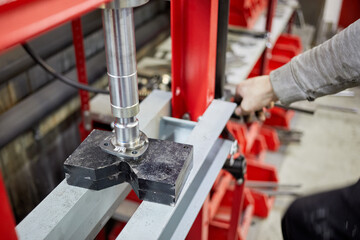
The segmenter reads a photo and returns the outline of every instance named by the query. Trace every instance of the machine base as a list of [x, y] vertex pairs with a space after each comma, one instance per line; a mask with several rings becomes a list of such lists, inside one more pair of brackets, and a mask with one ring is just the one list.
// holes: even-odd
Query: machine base
[[192, 167], [193, 157], [193, 146], [168, 141], [153, 139], [149, 139], [149, 146], [146, 152], [139, 158], [135, 160], [131, 159], [122, 159], [104, 152], [99, 146], [99, 143], [114, 133], [94, 129], [69, 158], [64, 162], [64, 167], [66, 178], [68, 184], [95, 190], [99, 190], [128, 181], [140, 199], [170, 205], [174, 205]]

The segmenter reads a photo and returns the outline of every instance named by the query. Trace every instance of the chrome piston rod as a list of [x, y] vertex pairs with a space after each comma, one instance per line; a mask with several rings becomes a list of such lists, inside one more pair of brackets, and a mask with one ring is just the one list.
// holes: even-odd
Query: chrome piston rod
[[103, 21], [105, 40], [107, 67], [109, 83], [111, 107], [112, 113], [115, 118], [115, 135], [111, 141], [114, 146], [119, 147], [122, 152], [141, 148], [146, 140], [146, 136], [139, 130], [139, 123], [136, 117], [139, 111], [138, 87], [136, 63], [136, 53], [133, 11], [133, 7], [146, 3], [146, 0], [137, 0], [133, 1], [116, 0], [108, 4], [103, 9]]

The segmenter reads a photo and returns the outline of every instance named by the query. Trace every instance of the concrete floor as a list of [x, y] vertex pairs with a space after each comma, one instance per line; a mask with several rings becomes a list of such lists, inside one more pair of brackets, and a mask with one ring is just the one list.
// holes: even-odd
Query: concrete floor
[[[267, 161], [279, 166], [278, 172], [281, 183], [301, 184], [302, 186], [298, 191], [302, 194], [309, 194], [339, 187], [353, 183], [360, 178], [360, 113], [356, 114], [318, 108], [313, 116], [299, 113], [296, 114], [292, 122], [292, 129], [302, 131], [303, 135], [300, 144], [292, 144], [282, 149], [277, 153], [268, 154]], [[272, 211], [267, 219], [255, 219], [253, 225], [248, 234], [248, 240], [273, 240], [282, 239], [280, 224], [283, 213], [294, 198], [287, 196], [278, 196]], [[315, 104], [323, 104], [347, 107], [350, 108], [360, 108], [360, 88], [353, 88], [355, 97], [341, 97], [329, 96], [321, 98], [310, 104], [306, 102], [297, 104], [297, 106], [314, 108]]]

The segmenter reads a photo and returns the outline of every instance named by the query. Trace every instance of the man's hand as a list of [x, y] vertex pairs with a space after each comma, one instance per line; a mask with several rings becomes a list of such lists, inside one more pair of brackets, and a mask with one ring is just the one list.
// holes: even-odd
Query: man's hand
[[263, 75], [265, 76], [261, 76], [245, 80], [238, 85], [236, 89], [236, 95], [242, 97], [241, 105], [235, 110], [235, 114], [239, 115], [247, 115], [255, 111], [262, 110], [262, 108], [271, 105], [271, 103], [278, 100], [278, 99], [274, 92], [268, 75]]

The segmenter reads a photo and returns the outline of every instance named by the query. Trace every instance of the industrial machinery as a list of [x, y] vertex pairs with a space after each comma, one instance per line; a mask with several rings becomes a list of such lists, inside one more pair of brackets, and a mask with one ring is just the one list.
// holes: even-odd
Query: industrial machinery
[[[218, 138], [235, 108], [235, 104], [214, 99], [217, 31], [218, 0], [189, 1], [183, 0], [175, 0], [171, 2], [171, 16], [173, 46], [172, 61], [172, 88], [173, 94], [159, 91], [155, 91], [142, 102], [139, 109], [136, 70], [132, 8], [147, 1], [110, 1], [62, 0], [56, 5], [48, 4], [49, 11], [43, 11], [44, 5], [37, 0], [27, 2], [27, 9], [20, 7], [13, 11], [23, 13], [21, 21], [1, 30], [7, 33], [0, 45], [1, 49], [7, 48], [69, 20], [73, 19], [98, 6], [102, 6], [106, 43], [108, 73], [112, 114], [115, 118], [115, 133], [94, 130], [65, 163], [67, 180], [59, 184], [16, 228], [18, 236], [22, 239], [52, 239], [60, 237], [72, 239], [94, 238], [122, 200], [127, 196], [131, 189], [130, 184], [120, 182], [130, 182], [136, 193], [142, 198], [151, 201], [143, 201], [135, 215], [122, 232], [121, 238], [184, 238], [189, 231], [217, 175], [224, 163], [233, 144], [231, 141]], [[180, 119], [187, 112], [193, 121]], [[0, 17], [9, 19], [15, 15], [8, 13]], [[46, 26], [38, 24], [39, 18]], [[50, 18], [56, 14], [61, 18]], [[26, 34], [19, 34], [19, 28]], [[96, 192], [90, 189], [103, 189]]]
[[[211, 0], [171, 0], [172, 92], [154, 91], [139, 105], [134, 32], [133, 8], [145, 4], [148, 0], [53, 0], [53, 5], [49, 4], [49, 11], [43, 11], [45, 2], [41, 0], [33, 0], [26, 3], [33, 12], [20, 8], [16, 11], [24, 16], [19, 22], [8, 28], [0, 29], [0, 33], [9, 32], [0, 43], [0, 49], [7, 48], [98, 7], [102, 7], [107, 59], [107, 73], [109, 81], [111, 113], [115, 119], [114, 132], [94, 130], [67, 160], [64, 165], [66, 178], [15, 228], [20, 239], [81, 239], [94, 238], [114, 212], [116, 208], [133, 189], [140, 199], [147, 200], [142, 202], [117, 239], [183, 239], [187, 236], [196, 239], [204, 238], [208, 235], [203, 230], [202, 225], [207, 222], [205, 205], [208, 202], [211, 188], [230, 153], [236, 143], [219, 137], [236, 107], [234, 103], [214, 99], [214, 96], [221, 97], [221, 91], [216, 93], [224, 84], [218, 81], [224, 81], [227, 22], [229, 11], [229, 1]], [[241, 167], [241, 175], [232, 193], [236, 197], [230, 206], [235, 206], [235, 211], [231, 215], [231, 224], [213, 221], [211, 228], [215, 229], [221, 227], [228, 239], [241, 239], [247, 230], [240, 234], [238, 230], [241, 219], [245, 172]], [[214, 204], [218, 206], [225, 193], [221, 188]], [[247, 209], [245, 216], [252, 215], [253, 208], [244, 205]], [[13, 15], [0, 15], [0, 21]], [[51, 18], [52, 15], [62, 16], [58, 19]], [[246, 222], [246, 226], [251, 225], [248, 216]], [[85, 60], [77, 56], [78, 63]], [[251, 154], [258, 149], [248, 149]], [[38, 13], [37, 19], [33, 19], [34, 13]], [[212, 216], [216, 217], [216, 211], [212, 210]], [[228, 173], [226, 179], [233, 179]], [[188, 116], [189, 121], [182, 118]], [[40, 26], [34, 30], [33, 26]]]
[[103, 20], [107, 61], [107, 73], [109, 81], [111, 108], [112, 113], [115, 118], [114, 133], [97, 130], [93, 131], [70, 157], [64, 163], [67, 182], [72, 185], [98, 190], [125, 182], [129, 182], [140, 199], [172, 205], [174, 204], [192, 167], [192, 160], [193, 150], [191, 145], [182, 144], [169, 141], [150, 139], [139, 129], [139, 122], [136, 116], [139, 112], [139, 104], [134, 29], [133, 8], [146, 3], [147, 0], [141, 1], [129, 0], [131, 1], [116, 0], [103, 5]]

